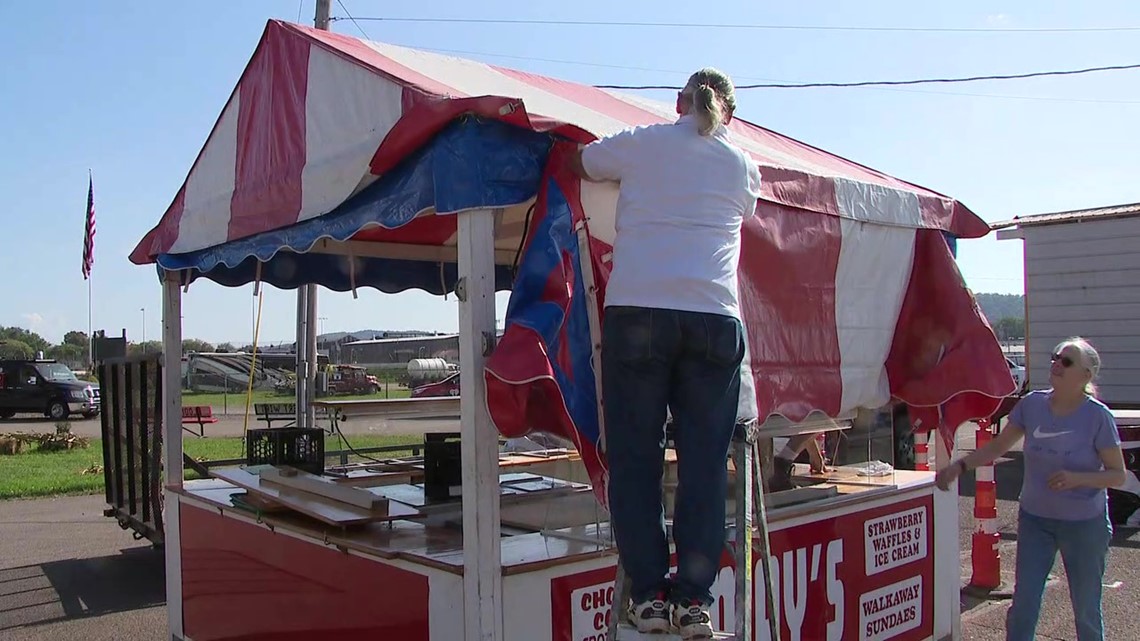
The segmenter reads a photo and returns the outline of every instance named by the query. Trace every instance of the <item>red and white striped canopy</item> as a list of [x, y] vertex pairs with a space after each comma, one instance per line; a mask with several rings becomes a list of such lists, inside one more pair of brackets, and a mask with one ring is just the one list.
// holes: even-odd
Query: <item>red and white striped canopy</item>
[[[585, 142], [629, 127], [675, 120], [672, 106], [632, 96], [486, 64], [355, 38], [278, 21], [270, 21], [254, 54], [175, 199], [158, 224], [131, 253], [131, 260], [143, 265], [162, 253], [189, 253], [326, 214], [416, 148], [452, 118], [467, 111]], [[731, 126], [737, 142], [757, 160], [763, 176], [764, 199], [772, 203], [857, 220], [881, 222], [897, 226], [939, 228], [964, 237], [984, 236], [988, 227], [953, 200], [738, 119]], [[612, 238], [612, 218], [591, 215], [593, 232], [604, 240]], [[401, 238], [414, 243], [447, 243], [451, 236], [424, 230], [421, 238]], [[597, 197], [604, 201], [617, 197], [611, 186]], [[438, 221], [455, 227], [453, 219]]]
[[[737, 143], [757, 161], [764, 181], [760, 214], [747, 225], [741, 270], [742, 306], [749, 344], [742, 411], [761, 418], [777, 413], [798, 421], [814, 410], [834, 416], [857, 407], [877, 407], [895, 396], [917, 406], [939, 407], [962, 392], [982, 400], [1006, 395], [1014, 387], [996, 342], [962, 283], [940, 234], [969, 238], [988, 234], [988, 225], [956, 201], [736, 118], [729, 127]], [[171, 206], [131, 254], [133, 263], [151, 263], [160, 255], [195, 252], [325, 215], [383, 175], [455, 119], [468, 113], [584, 143], [627, 127], [674, 121], [674, 107], [638, 97], [463, 59], [374, 42], [272, 20]], [[358, 230], [353, 240], [433, 246], [455, 245], [456, 220], [429, 207], [411, 223], [394, 229], [371, 227]], [[580, 186], [580, 203], [595, 239], [612, 245], [617, 185], [587, 183]], [[496, 248], [518, 248], [528, 201], [509, 209], [497, 231]], [[957, 357], [969, 360], [965, 374], [948, 373], [944, 365]], [[966, 414], [982, 412], [976, 402]]]

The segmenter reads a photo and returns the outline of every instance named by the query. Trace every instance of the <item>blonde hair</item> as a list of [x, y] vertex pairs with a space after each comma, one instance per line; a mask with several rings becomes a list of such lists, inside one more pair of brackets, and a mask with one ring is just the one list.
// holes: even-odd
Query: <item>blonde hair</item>
[[734, 85], [728, 75], [712, 67], [706, 67], [692, 74], [681, 93], [689, 99], [692, 108], [690, 113], [698, 120], [700, 135], [707, 136], [716, 130], [736, 108]]
[[1085, 393], [1094, 398], [1097, 396], [1098, 390], [1093, 381], [1098, 377], [1101, 366], [1101, 360], [1098, 352], [1085, 338], [1075, 336], [1066, 339], [1055, 347], [1053, 353], [1059, 354], [1069, 347], [1075, 347], [1079, 354], [1078, 363], [1090, 373], [1090, 380], [1085, 386]]

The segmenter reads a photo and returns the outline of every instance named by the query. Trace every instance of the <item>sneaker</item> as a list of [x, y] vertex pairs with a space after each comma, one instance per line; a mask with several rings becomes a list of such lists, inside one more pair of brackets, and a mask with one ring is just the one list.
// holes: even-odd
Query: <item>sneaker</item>
[[662, 634], [670, 632], [670, 624], [669, 620], [670, 606], [664, 593], [659, 593], [651, 599], [638, 603], [631, 604], [629, 611], [629, 620], [637, 629], [639, 633]]
[[713, 639], [713, 633], [708, 606], [696, 600], [674, 605], [672, 616], [672, 623], [684, 641], [703, 639]]

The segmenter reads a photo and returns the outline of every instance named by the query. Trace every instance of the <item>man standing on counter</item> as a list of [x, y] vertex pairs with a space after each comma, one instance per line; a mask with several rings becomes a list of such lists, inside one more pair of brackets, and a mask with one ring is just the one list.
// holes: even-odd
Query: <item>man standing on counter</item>
[[[726, 462], [737, 417], [744, 338], [739, 308], [737, 275], [743, 221], [754, 213], [760, 193], [760, 176], [755, 162], [731, 142], [727, 127], [736, 106], [733, 83], [724, 73], [708, 67], [693, 74], [677, 97], [677, 122], [627, 130], [589, 144], [570, 160], [571, 169], [585, 180], [620, 182], [612, 269], [606, 293], [602, 345], [602, 379], [611, 518], [622, 564], [632, 584], [631, 618], [640, 632], [677, 632], [685, 639], [711, 638], [710, 593], [725, 543]], [[670, 578], [662, 490], [667, 410], [674, 416], [678, 465], [674, 535], [678, 561], [677, 576]]]

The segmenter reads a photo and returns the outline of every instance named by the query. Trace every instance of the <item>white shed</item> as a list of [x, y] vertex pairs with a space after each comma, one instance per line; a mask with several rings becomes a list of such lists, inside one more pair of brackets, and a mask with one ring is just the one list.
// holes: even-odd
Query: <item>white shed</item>
[[1059, 342], [1069, 336], [1079, 335], [1089, 339], [1101, 354], [1103, 365], [1098, 383], [1101, 399], [1114, 407], [1140, 406], [1140, 203], [1110, 207], [1024, 216], [993, 224], [998, 239], [1022, 239], [1024, 248], [1027, 368], [1031, 387], [1047, 387], [1050, 350]]

